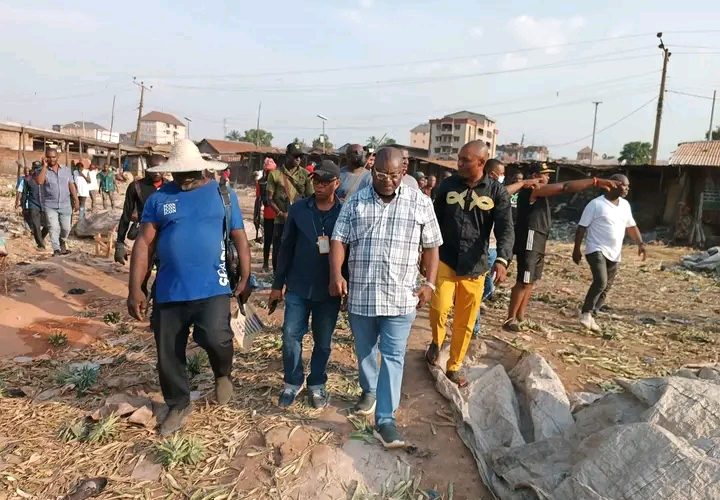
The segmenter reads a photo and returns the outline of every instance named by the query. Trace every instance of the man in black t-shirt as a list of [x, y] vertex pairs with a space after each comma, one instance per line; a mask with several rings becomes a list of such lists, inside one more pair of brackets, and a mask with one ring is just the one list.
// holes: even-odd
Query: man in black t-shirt
[[616, 181], [594, 178], [549, 184], [549, 174], [555, 172], [544, 164], [533, 164], [530, 168], [530, 177], [538, 180], [538, 186], [533, 189], [524, 189], [519, 192], [517, 202], [517, 218], [515, 226], [515, 239], [514, 252], [517, 257], [517, 280], [512, 292], [507, 318], [503, 325], [504, 330], [516, 332], [521, 331], [520, 323], [524, 320], [527, 307], [530, 300], [535, 282], [541, 279], [544, 266], [544, 259], [547, 240], [552, 222], [549, 198], [560, 194], [580, 192], [595, 187], [608, 190], [617, 185]]

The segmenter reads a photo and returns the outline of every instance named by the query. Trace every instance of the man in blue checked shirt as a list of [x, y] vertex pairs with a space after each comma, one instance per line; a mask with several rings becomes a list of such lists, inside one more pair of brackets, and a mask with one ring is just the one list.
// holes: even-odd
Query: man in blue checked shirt
[[[330, 293], [335, 296], [347, 296], [350, 325], [355, 339], [355, 349], [359, 366], [359, 380], [363, 393], [355, 407], [355, 412], [362, 415], [375, 414], [375, 435], [388, 448], [405, 447], [405, 442], [396, 427], [395, 412], [399, 406], [406, 344], [417, 310], [429, 302], [433, 293], [439, 259], [438, 249], [443, 242], [431, 199], [418, 190], [402, 186], [403, 167], [401, 150], [384, 148], [378, 151], [372, 171], [372, 184], [359, 191], [344, 204], [336, 223], [331, 242], [330, 261]], [[342, 265], [349, 250], [349, 284], [342, 275]], [[418, 251], [420, 247], [424, 279], [418, 288]], [[382, 359], [380, 367], [376, 359], [379, 350]]]

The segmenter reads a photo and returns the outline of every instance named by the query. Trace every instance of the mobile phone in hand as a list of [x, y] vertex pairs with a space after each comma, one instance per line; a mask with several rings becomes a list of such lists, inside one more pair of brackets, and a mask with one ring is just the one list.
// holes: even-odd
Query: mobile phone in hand
[[273, 314], [275, 311], [279, 303], [279, 299], [275, 299], [270, 301], [268, 310], [268, 314]]

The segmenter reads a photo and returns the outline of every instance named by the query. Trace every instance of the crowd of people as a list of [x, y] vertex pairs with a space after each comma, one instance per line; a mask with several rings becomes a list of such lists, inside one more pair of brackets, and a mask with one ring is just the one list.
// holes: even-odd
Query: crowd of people
[[[506, 180], [504, 164], [491, 158], [483, 141], [472, 141], [459, 151], [456, 171], [437, 182], [435, 176], [409, 175], [409, 151], [390, 146], [371, 153], [358, 144], [348, 146], [343, 167], [327, 159], [306, 169], [300, 145], [289, 144], [281, 167], [268, 157], [257, 179], [254, 218], [263, 231], [263, 271], [273, 268], [270, 312], [283, 300], [282, 353], [285, 382], [278, 395], [279, 407], [292, 406], [305, 385], [308, 404], [317, 410], [328, 406], [327, 371], [339, 311], [346, 310], [354, 339], [361, 395], [352, 410], [359, 415], [374, 415], [376, 436], [388, 449], [406, 445], [394, 418], [400, 404], [405, 351], [416, 313], [428, 304], [432, 337], [425, 355], [428, 365], [437, 365], [447, 335], [449, 313], [454, 311], [446, 377], [461, 388], [468, 384], [462, 368], [470, 342], [481, 330], [481, 305], [507, 277], [510, 264], [518, 263], [504, 330], [521, 332], [535, 283], [541, 279], [551, 223], [550, 197], [597, 188], [606, 192], [587, 205], [578, 226], [572, 260], [579, 265], [584, 254], [594, 277], [578, 318], [585, 329], [600, 330], [594, 316], [601, 310], [618, 271], [623, 240], [627, 232], [639, 246], [639, 255], [645, 258], [645, 248], [626, 199], [630, 183], [624, 175], [549, 183], [552, 170], [544, 164], [532, 164], [527, 180], [517, 174]], [[148, 314], [156, 343], [160, 385], [169, 411], [159, 430], [166, 436], [182, 428], [191, 412], [185, 350], [189, 335], [207, 352], [215, 378], [217, 403], [224, 404], [232, 399], [233, 332], [230, 325], [232, 296], [242, 308], [251, 291], [250, 248], [236, 192], [228, 187], [225, 164], [204, 159], [193, 141], [179, 140], [168, 159], [154, 155], [145, 176], [128, 184], [118, 229], [115, 260], [124, 265], [129, 253], [127, 240], [133, 240], [127, 305], [130, 316], [143, 321]], [[54, 255], [70, 253], [66, 245], [73, 210], [82, 212], [89, 197], [93, 205], [94, 177], [104, 202], [118, 189], [111, 168], [98, 171], [82, 160], [75, 172], [59, 164], [56, 150], [48, 149], [44, 159], [22, 177], [17, 201], [40, 249], [49, 233]], [[314, 339], [309, 374], [305, 374], [301, 341], [310, 330]], [[147, 287], [154, 268], [157, 275], [151, 288]]]

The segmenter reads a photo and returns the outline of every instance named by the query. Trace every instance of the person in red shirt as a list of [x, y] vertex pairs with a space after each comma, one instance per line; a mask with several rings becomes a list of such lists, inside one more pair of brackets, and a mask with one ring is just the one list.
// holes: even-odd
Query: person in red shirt
[[[276, 214], [269, 201], [267, 194], [267, 189], [268, 173], [278, 168], [272, 158], [265, 158], [262, 177], [256, 183], [256, 207], [262, 208], [263, 224], [263, 272], [269, 272], [269, 258], [270, 258], [274, 229], [274, 221]], [[274, 271], [276, 268], [276, 259], [273, 254], [272, 266]]]

